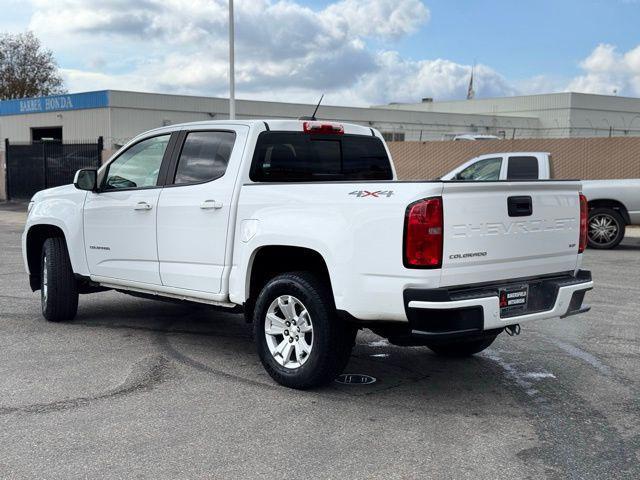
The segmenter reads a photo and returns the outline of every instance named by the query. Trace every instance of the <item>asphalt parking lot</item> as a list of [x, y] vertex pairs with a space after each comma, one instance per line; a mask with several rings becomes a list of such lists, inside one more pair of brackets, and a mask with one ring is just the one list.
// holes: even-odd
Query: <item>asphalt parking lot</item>
[[334, 385], [318, 391], [300, 392], [276, 386], [262, 369], [242, 317], [201, 308], [144, 300], [110, 291], [81, 297], [77, 320], [66, 324], [47, 324], [40, 315], [39, 294], [30, 292], [21, 257], [22, 206], [0, 206], [0, 478], [447, 478], [465, 479], [526, 478], [589, 479], [640, 479], [640, 239], [630, 238], [614, 251], [587, 251], [585, 267], [592, 269], [597, 288], [587, 296], [593, 310], [585, 315], [525, 325], [519, 337], [500, 336], [489, 351], [466, 360], [440, 359], [424, 348], [395, 348], [370, 332], [360, 332], [347, 372], [372, 374], [379, 381], [369, 386]]

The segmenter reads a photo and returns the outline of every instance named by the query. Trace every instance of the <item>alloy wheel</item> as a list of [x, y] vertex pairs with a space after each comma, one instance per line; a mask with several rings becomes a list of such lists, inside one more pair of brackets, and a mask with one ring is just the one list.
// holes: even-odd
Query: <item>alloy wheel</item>
[[278, 364], [289, 369], [299, 368], [307, 361], [311, 353], [313, 345], [313, 327], [310, 315], [307, 309], [299, 299], [290, 295], [283, 295], [276, 298], [269, 306], [264, 324], [264, 333], [269, 351]]
[[611, 216], [605, 213], [600, 213], [590, 218], [589, 224], [589, 237], [591, 241], [599, 245], [606, 245], [613, 242], [618, 235], [619, 227], [615, 219]]

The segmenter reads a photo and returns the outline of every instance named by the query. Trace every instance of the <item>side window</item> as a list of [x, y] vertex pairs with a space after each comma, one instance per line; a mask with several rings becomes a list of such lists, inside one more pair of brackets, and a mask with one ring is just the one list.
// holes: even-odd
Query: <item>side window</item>
[[156, 185], [163, 157], [171, 135], [162, 135], [144, 140], [130, 147], [113, 161], [109, 166], [103, 186], [103, 190], [110, 190], [151, 187]]
[[477, 161], [460, 172], [456, 176], [455, 180], [472, 181], [498, 181], [500, 178], [500, 172], [502, 164], [502, 157], [497, 157], [495, 158], [490, 158]]
[[222, 177], [226, 170], [235, 140], [235, 132], [221, 132], [205, 131], [201, 132], [192, 132], [187, 135], [181, 152], [175, 177], [174, 184], [181, 184], [200, 183], [213, 180]]
[[521, 156], [517, 157], [510, 157], [509, 160], [507, 174], [507, 180], [531, 180], [539, 178], [538, 161], [536, 157], [526, 156]]

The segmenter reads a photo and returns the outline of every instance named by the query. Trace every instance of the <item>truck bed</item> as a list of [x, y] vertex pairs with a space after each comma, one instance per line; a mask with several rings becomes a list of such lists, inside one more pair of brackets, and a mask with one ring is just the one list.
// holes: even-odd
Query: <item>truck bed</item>
[[[573, 272], [579, 267], [580, 259], [578, 252], [580, 214], [579, 182], [554, 181], [500, 182], [386, 181], [382, 182], [349, 182], [253, 183], [244, 185], [239, 199], [234, 266], [240, 273], [251, 261], [247, 254], [263, 244], [296, 245], [319, 251], [327, 263], [337, 308], [363, 320], [407, 320], [402, 293], [409, 288], [436, 288]], [[402, 259], [407, 207], [418, 200], [432, 197], [442, 197], [444, 220], [443, 256], [441, 268], [406, 268]], [[509, 216], [509, 199], [530, 198], [531, 215]], [[233, 274], [230, 284], [232, 301], [240, 301], [244, 293], [242, 282], [236, 281]], [[245, 242], [249, 227], [255, 236]]]

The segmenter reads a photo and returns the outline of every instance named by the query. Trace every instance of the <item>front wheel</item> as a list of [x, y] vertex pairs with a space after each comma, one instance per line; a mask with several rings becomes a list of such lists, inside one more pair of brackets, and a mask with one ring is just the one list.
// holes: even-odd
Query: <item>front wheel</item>
[[625, 233], [625, 222], [621, 215], [615, 210], [607, 208], [596, 208], [589, 211], [588, 230], [588, 244], [590, 248], [599, 249], [610, 249], [615, 247], [623, 240]]
[[306, 272], [294, 272], [280, 275], [270, 280], [262, 290], [257, 299], [254, 311], [254, 329], [256, 346], [262, 364], [271, 377], [280, 384], [291, 388], [306, 389], [324, 385], [331, 381], [340, 373], [348, 361], [355, 336], [355, 329], [337, 317], [331, 293], [326, 285], [315, 276]]
[[62, 237], [47, 238], [43, 246], [41, 260], [41, 302], [42, 314], [48, 321], [57, 322], [73, 319], [77, 313], [78, 301], [78, 294], [77, 285], [71, 265], [65, 241]]
[[497, 337], [497, 335], [492, 335], [487, 337], [483, 337], [479, 339], [469, 340], [461, 340], [449, 343], [428, 345], [429, 350], [430, 349], [436, 354], [440, 356], [453, 357], [467, 357], [479, 353], [489, 347]]

